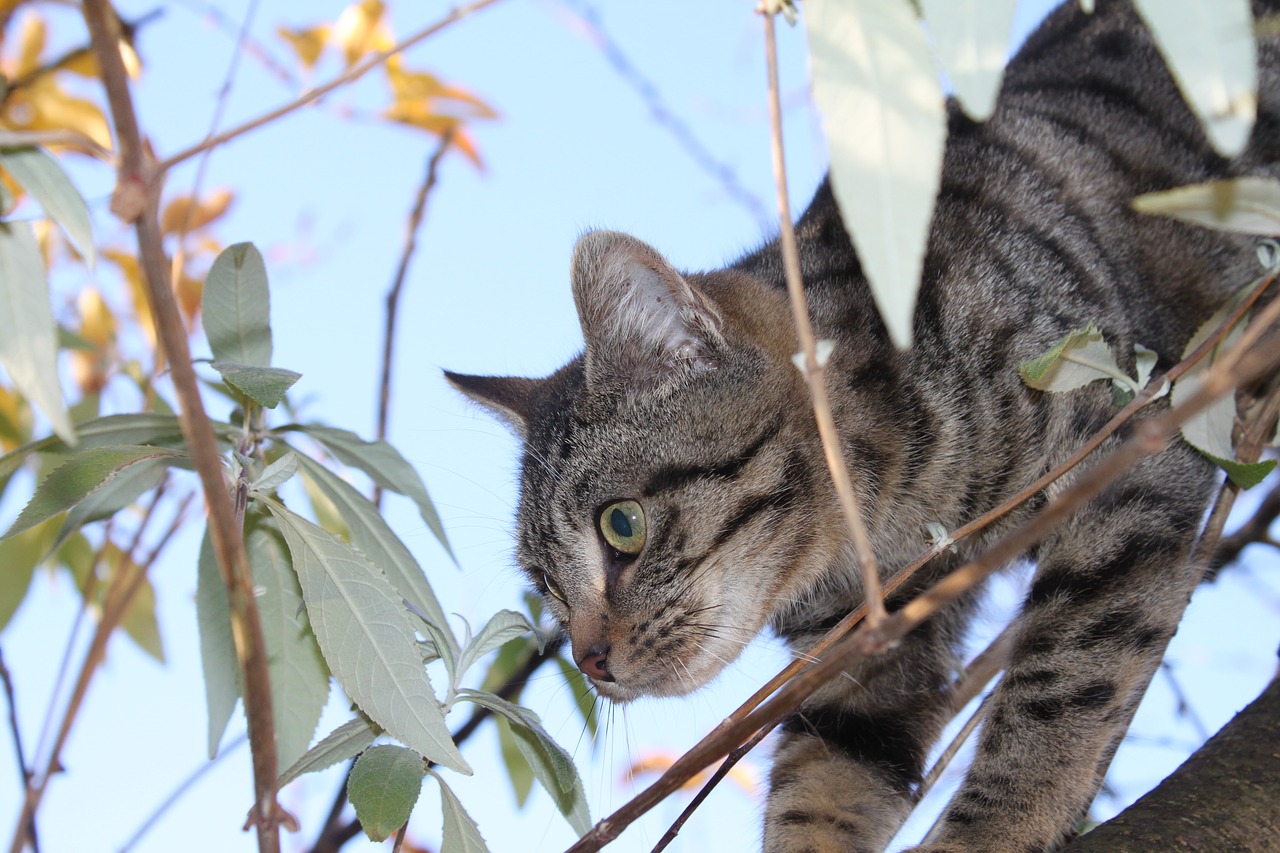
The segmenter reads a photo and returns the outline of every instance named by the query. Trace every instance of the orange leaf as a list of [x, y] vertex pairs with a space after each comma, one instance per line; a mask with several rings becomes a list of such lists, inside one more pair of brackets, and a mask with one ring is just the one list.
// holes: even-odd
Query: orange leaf
[[195, 319], [201, 307], [202, 295], [204, 284], [203, 280], [194, 278], [183, 271], [175, 285], [175, 292], [180, 309], [184, 316], [189, 329], [195, 327]]
[[19, 32], [19, 52], [14, 77], [21, 77], [39, 68], [40, 62], [40, 56], [43, 52], [46, 38], [46, 28], [43, 18], [34, 13], [28, 13], [23, 15]]
[[153, 349], [156, 345], [155, 327], [149, 301], [137, 258], [123, 251], [116, 249], [104, 249], [101, 254], [104, 258], [118, 267], [125, 278], [132, 302], [134, 314], [140, 329]]
[[35, 78], [29, 86], [16, 90], [7, 101], [4, 117], [11, 128], [37, 130], [68, 129], [80, 131], [106, 149], [112, 144], [106, 120], [99, 107], [90, 101], [72, 96], [60, 88], [51, 75], [45, 74]]
[[189, 232], [203, 228], [223, 215], [234, 198], [233, 191], [226, 189], [217, 189], [202, 200], [194, 204], [191, 195], [181, 195], [174, 198], [169, 202], [162, 214], [160, 222], [162, 232], [166, 234]]
[[30, 404], [14, 390], [0, 386], [0, 452], [8, 452], [28, 441], [31, 437], [33, 426], [33, 418]]
[[81, 320], [79, 332], [81, 337], [98, 347], [105, 348], [115, 340], [117, 326], [115, 316], [96, 287], [90, 286], [82, 289], [77, 298], [77, 306]]

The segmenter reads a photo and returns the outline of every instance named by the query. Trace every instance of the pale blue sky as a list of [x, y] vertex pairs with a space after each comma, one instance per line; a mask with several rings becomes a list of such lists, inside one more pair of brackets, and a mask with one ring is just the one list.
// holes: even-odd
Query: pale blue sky
[[[510, 558], [515, 446], [502, 429], [447, 390], [438, 370], [545, 375], [581, 347], [566, 274], [572, 243], [584, 229], [601, 226], [633, 232], [688, 270], [717, 266], [763, 240], [768, 229], [688, 152], [582, 26], [581, 10], [590, 8], [666, 109], [768, 210], [773, 196], [765, 111], [761, 26], [749, 0], [625, 3], [506, 0], [413, 50], [406, 61], [466, 86], [499, 109], [501, 121], [474, 128], [488, 167], [482, 174], [458, 157], [445, 161], [402, 301], [390, 438], [421, 471], [448, 527], [462, 570], [453, 567], [405, 501], [392, 501], [387, 516], [424, 565], [446, 610], [477, 626], [498, 608], [517, 606], [521, 583]], [[271, 275], [276, 364], [303, 372], [294, 394], [309, 417], [372, 435], [385, 293], [399, 256], [405, 216], [433, 143], [411, 132], [341, 117], [344, 106], [370, 112], [384, 101], [376, 78], [222, 149], [211, 159], [205, 187], [234, 186], [240, 195], [217, 233], [226, 243], [252, 239], [265, 253]], [[52, 783], [41, 814], [41, 841], [46, 852], [117, 849], [178, 781], [204, 762], [205, 717], [193, 607], [195, 534], [181, 542], [154, 576], [169, 664], [159, 667], [125, 640], [116, 638], [64, 758], [69, 772]], [[595, 819], [627, 801], [633, 788], [618, 778], [630, 759], [655, 749], [678, 755], [785, 661], [775, 642], [761, 642], [710, 690], [685, 699], [644, 702], [607, 714], [607, 733], [592, 751], [558, 676], [546, 675], [525, 695], [555, 736], [578, 757]], [[1271, 575], [1246, 569], [1203, 591], [1171, 654], [1196, 710], [1212, 730], [1253, 697], [1274, 668], [1280, 588]], [[168, 5], [162, 19], [144, 28], [139, 48], [150, 64], [138, 88], [140, 116], [162, 157], [203, 137], [233, 44], [231, 34], [205, 22], [196, 1]], [[495, 851], [556, 851], [568, 846], [572, 833], [540, 792], [517, 814], [496, 754], [494, 731], [486, 727], [464, 748], [478, 775], [455, 788]], [[238, 830], [251, 799], [247, 755], [241, 749], [200, 783], [141, 843], [136, 850], [247, 851], [255, 844]], [[43, 718], [54, 668], [77, 602], [67, 582], [39, 579], [32, 597], [0, 639], [18, 688], [24, 733], [30, 741]], [[1188, 723], [1171, 724], [1168, 686], [1159, 683], [1117, 765], [1121, 796], [1132, 799], [1179, 762], [1195, 738]], [[797, 213], [824, 171], [824, 147], [803, 92], [806, 74], [801, 32], [781, 27], [789, 173]], [[740, 851], [757, 845], [760, 804], [728, 784], [687, 827], [674, 849]], [[289, 100], [293, 92], [248, 58], [230, 100], [228, 124]], [[284, 56], [273, 29], [335, 18], [343, 3], [262, 2], [253, 32]], [[333, 773], [305, 779], [282, 796], [305, 824], [286, 849], [310, 843], [338, 782]], [[104, 211], [111, 176], [90, 169], [81, 184], [98, 214], [99, 244], [122, 243], [128, 236]], [[684, 804], [676, 797], [611, 849], [648, 850]], [[18, 792], [11, 742], [0, 737], [0, 825], [8, 835]], [[397, 33], [406, 34], [444, 14], [445, 3], [399, 3], [391, 10]], [[428, 781], [411, 833], [423, 844], [438, 845], [438, 797]], [[170, 191], [186, 191], [194, 174], [188, 166], [170, 177]], [[342, 703], [332, 703], [319, 735], [346, 718]], [[1048, 4], [1023, 2], [1022, 32]], [[144, 0], [129, 0], [121, 10], [134, 17], [154, 8]], [[227, 1], [222, 14], [237, 22], [246, 4]], [[764, 755], [750, 763], [763, 778]]]

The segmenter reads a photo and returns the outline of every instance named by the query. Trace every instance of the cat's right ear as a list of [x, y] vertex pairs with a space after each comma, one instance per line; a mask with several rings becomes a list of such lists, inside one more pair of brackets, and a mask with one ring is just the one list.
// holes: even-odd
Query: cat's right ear
[[588, 384], [598, 389], [644, 389], [661, 385], [672, 379], [718, 368], [722, 320], [719, 309], [650, 245], [620, 232], [595, 231], [584, 234], [574, 248], [571, 277], [574, 297], [586, 345], [585, 365]]
[[533, 411], [535, 392], [541, 380], [510, 376], [484, 376], [460, 374], [445, 370], [444, 375], [449, 384], [476, 403], [484, 407], [523, 438], [527, 432], [527, 426]]

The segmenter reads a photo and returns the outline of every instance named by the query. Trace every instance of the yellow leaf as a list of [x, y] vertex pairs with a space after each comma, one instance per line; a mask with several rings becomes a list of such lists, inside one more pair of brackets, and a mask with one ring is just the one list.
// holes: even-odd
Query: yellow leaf
[[186, 320], [187, 328], [194, 328], [196, 316], [200, 310], [204, 281], [188, 275], [185, 271], [180, 275], [175, 287], [175, 294], [180, 308]]
[[13, 92], [6, 104], [5, 118], [12, 129], [46, 130], [59, 129], [77, 130], [105, 148], [110, 148], [111, 140], [107, 122], [98, 106], [87, 100], [72, 96], [60, 88], [50, 75], [40, 75], [28, 86]]
[[100, 77], [100, 69], [95, 54], [90, 50], [81, 50], [71, 54], [59, 64], [58, 68], [80, 76], [92, 79]]
[[361, 0], [343, 10], [336, 21], [333, 31], [333, 41], [343, 50], [347, 66], [352, 66], [365, 55], [374, 49], [379, 40], [379, 29], [384, 30], [381, 34], [385, 39], [386, 33], [382, 23], [385, 7], [381, 0]]
[[[660, 774], [670, 768], [677, 758], [674, 754], [661, 751], [654, 751], [643, 754], [630, 765], [624, 773], [624, 781], [631, 782], [641, 775], [650, 774]], [[758, 792], [758, 784], [756, 775], [748, 765], [740, 762], [728, 771], [727, 778], [736, 782], [747, 795], [756, 796]], [[701, 788], [710, 777], [712, 771], [704, 770], [681, 786], [682, 790], [694, 791]]]
[[140, 329], [153, 349], [156, 345], [155, 327], [149, 301], [136, 257], [117, 249], [104, 249], [101, 254], [108, 261], [116, 265], [124, 276], [133, 305], [134, 315]]
[[217, 189], [201, 200], [193, 205], [191, 195], [180, 195], [171, 200], [166, 207], [161, 217], [161, 230], [166, 234], [195, 231], [204, 227], [223, 215], [226, 211], [234, 197], [232, 191], [225, 189]]
[[121, 39], [118, 46], [123, 64], [130, 79], [137, 80], [140, 76], [142, 68], [142, 63], [140, 58], [131, 44]]
[[79, 332], [81, 337], [99, 347], [107, 347], [115, 340], [117, 326], [115, 316], [97, 288], [90, 286], [83, 289], [77, 297], [77, 306], [81, 321]]
[[331, 28], [326, 23], [306, 29], [291, 30], [282, 26], [277, 29], [277, 34], [287, 42], [293, 50], [304, 69], [308, 71], [312, 70], [318, 61], [331, 34]]
[[21, 77], [39, 68], [41, 55], [44, 49], [46, 36], [46, 29], [44, 21], [39, 15], [33, 13], [23, 14], [19, 32], [19, 51], [15, 77]]
[[33, 427], [33, 418], [30, 404], [14, 390], [0, 386], [0, 452], [8, 452], [30, 440]]

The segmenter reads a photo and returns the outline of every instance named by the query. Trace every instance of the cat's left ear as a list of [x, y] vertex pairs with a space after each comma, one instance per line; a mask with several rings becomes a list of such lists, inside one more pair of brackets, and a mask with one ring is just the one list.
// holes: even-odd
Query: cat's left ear
[[476, 403], [484, 407], [501, 420], [522, 438], [526, 435], [528, 423], [535, 407], [535, 393], [543, 381], [521, 377], [468, 375], [455, 373], [445, 370], [444, 375], [449, 384]]
[[572, 288], [586, 344], [586, 367], [588, 382], [599, 387], [651, 387], [680, 376], [716, 369], [723, 342], [720, 332], [723, 318], [713, 302], [689, 283], [659, 252], [640, 240], [618, 232], [596, 231], [585, 234], [576, 244], [572, 262]]

